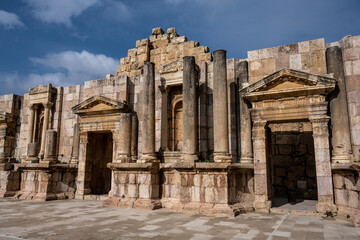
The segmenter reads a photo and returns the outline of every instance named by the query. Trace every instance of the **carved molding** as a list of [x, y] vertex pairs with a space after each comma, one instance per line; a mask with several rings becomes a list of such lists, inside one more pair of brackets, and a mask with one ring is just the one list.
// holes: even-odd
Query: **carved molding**
[[315, 137], [317, 136], [328, 137], [329, 133], [329, 127], [328, 125], [330, 118], [329, 116], [318, 116], [314, 117], [310, 117], [309, 120], [311, 121], [313, 130], [313, 136]]
[[267, 121], [253, 121], [252, 136], [253, 140], [261, 138], [264, 138], [265, 140], [266, 134], [266, 128]]
[[159, 70], [160, 74], [175, 72], [179, 71], [183, 71], [183, 62], [182, 60], [178, 60], [164, 65], [160, 65], [160, 69]]
[[79, 138], [80, 136], [80, 144], [87, 144], [89, 142], [90, 138], [89, 134], [86, 132], [84, 133], [80, 133]]

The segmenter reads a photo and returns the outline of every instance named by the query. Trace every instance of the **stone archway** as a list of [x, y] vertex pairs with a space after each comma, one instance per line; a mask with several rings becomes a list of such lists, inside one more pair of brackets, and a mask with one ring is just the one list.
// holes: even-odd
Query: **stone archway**
[[304, 121], [310, 121], [313, 131], [318, 198], [317, 211], [322, 212], [336, 210], [333, 200], [333, 192], [331, 172], [329, 136], [328, 123], [330, 118], [327, 114], [328, 108], [328, 103], [326, 97], [335, 87], [336, 83], [335, 79], [323, 76], [315, 75], [291, 69], [282, 69], [241, 90], [243, 98], [251, 102], [252, 107], [251, 112], [251, 116], [253, 124], [252, 135], [254, 154], [254, 171], [255, 197], [254, 206], [257, 211], [268, 211], [272, 204], [270, 196], [269, 185], [267, 146], [266, 129], [270, 122], [284, 121], [289, 122]]

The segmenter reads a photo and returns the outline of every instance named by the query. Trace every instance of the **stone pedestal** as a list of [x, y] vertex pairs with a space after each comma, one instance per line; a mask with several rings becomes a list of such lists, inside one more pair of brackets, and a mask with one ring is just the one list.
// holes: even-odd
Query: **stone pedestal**
[[253, 205], [256, 211], [261, 212], [268, 212], [271, 206], [271, 201], [269, 201], [268, 182], [267, 164], [266, 149], [266, 127], [267, 121], [254, 121], [253, 124], [252, 136], [254, 153], [254, 185], [255, 199]]
[[158, 161], [156, 157], [155, 150], [155, 82], [154, 63], [146, 62], [143, 69], [143, 82], [142, 105], [142, 127], [141, 131], [142, 149], [142, 154], [140, 162], [156, 162]]
[[19, 189], [20, 185], [20, 172], [15, 170], [14, 169], [14, 164], [10, 163], [0, 163], [0, 198], [14, 196]]
[[313, 132], [314, 143], [315, 157], [316, 173], [317, 181], [318, 199], [318, 203], [316, 208], [318, 212], [323, 212], [329, 211], [336, 212], [336, 207], [333, 201], [334, 196], [333, 191], [333, 187], [331, 167], [330, 156], [329, 136], [328, 129], [328, 124], [330, 117], [326, 116], [318, 116], [314, 117], [311, 117], [310, 120], [312, 124]]
[[120, 116], [119, 125], [120, 123], [119, 130], [119, 136], [118, 151], [116, 159], [116, 162], [131, 162], [131, 138], [132, 130], [131, 132], [132, 114], [130, 113], [122, 113]]
[[33, 143], [29, 143], [27, 149], [27, 157], [26, 161], [31, 163], [35, 163], [39, 162], [38, 156], [37, 153], [38, 155], [39, 143], [37, 142], [31, 142]]
[[330, 100], [331, 126], [332, 136], [331, 140], [332, 148], [332, 159], [331, 157], [333, 163], [345, 163], [353, 161], [351, 145], [350, 127], [349, 120], [349, 116], [347, 98], [346, 93], [347, 95], [345, 80], [344, 68], [341, 48], [337, 47], [326, 48], [327, 73], [333, 73], [334, 77], [337, 81], [337, 86], [335, 90], [330, 94]]
[[198, 144], [197, 140], [198, 126], [198, 118], [197, 85], [196, 76], [195, 61], [195, 57], [188, 56], [183, 58], [183, 127], [183, 146], [181, 160], [183, 162], [193, 162], [198, 161]]
[[216, 50], [213, 54], [214, 59], [213, 72], [213, 92], [214, 128], [214, 162], [231, 162], [232, 159], [229, 153], [228, 114], [228, 105], [227, 82], [226, 53], [226, 50]]
[[105, 206], [121, 207], [130, 208], [135, 208], [151, 210], [157, 209], [162, 207], [159, 197], [160, 182], [159, 169], [159, 163], [109, 163], [108, 166], [113, 172], [113, 182], [112, 189], [109, 194], [109, 199], [105, 200], [103, 204]]
[[41, 160], [41, 162], [46, 163], [55, 163], [58, 161], [57, 158], [56, 150], [57, 146], [57, 132], [54, 130], [47, 130], [46, 133], [45, 151], [45, 155], [43, 160]]
[[[239, 142], [240, 156], [239, 163], [252, 163], [253, 161], [252, 143], [251, 136], [251, 120], [249, 108], [244, 99], [240, 91], [239, 92], [239, 100], [240, 122], [239, 135], [240, 140]], [[239, 90], [243, 89], [249, 85], [248, 78], [248, 64], [246, 60], [242, 62], [238, 63], [237, 70], [237, 75]]]

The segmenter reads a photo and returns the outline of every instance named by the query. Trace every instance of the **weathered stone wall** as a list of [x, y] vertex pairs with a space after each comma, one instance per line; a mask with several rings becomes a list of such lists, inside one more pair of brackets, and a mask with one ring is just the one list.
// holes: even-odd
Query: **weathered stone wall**
[[335, 199], [335, 203], [338, 208], [338, 214], [343, 218], [349, 220], [353, 222], [357, 225], [360, 225], [360, 179], [359, 174], [360, 176], [360, 170], [359, 166], [356, 168], [351, 170], [349, 169], [345, 169], [333, 170], [333, 178]]
[[9, 163], [3, 163], [1, 164], [0, 165], [0, 197], [7, 197], [14, 196], [17, 191], [19, 190], [20, 184], [20, 173], [21, 172], [14, 170], [14, 165]]
[[325, 43], [323, 38], [318, 39], [274, 47], [256, 50], [248, 52], [249, 70], [249, 82], [253, 83], [283, 68], [289, 68], [315, 74], [323, 75], [327, 74], [326, 66], [325, 47]]
[[160, 28], [156, 28], [152, 30], [152, 35], [147, 39], [138, 40], [136, 43], [136, 48], [128, 50], [128, 56], [120, 59], [120, 65], [117, 70], [117, 75], [128, 75], [129, 77], [133, 77], [141, 75], [142, 67], [143, 69], [144, 62], [149, 61], [155, 63], [155, 72], [159, 70], [160, 66], [177, 60], [181, 60], [185, 56], [195, 56], [197, 62], [203, 61], [207, 62], [211, 62], [211, 54], [208, 47], [199, 45], [199, 42], [190, 41], [188, 42], [186, 37], [177, 35], [175, 28], [169, 28], [166, 33]]

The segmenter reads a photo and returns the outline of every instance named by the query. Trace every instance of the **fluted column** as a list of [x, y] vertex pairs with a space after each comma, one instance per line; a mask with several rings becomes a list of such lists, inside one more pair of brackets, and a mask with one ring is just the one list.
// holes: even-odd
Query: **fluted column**
[[183, 139], [183, 145], [182, 152], [181, 161], [186, 162], [194, 162], [198, 160], [198, 146], [197, 142], [198, 124], [198, 115], [196, 87], [196, 78], [195, 57], [189, 56], [183, 57], [183, 123], [183, 131], [182, 135]]
[[143, 83], [142, 106], [142, 112], [143, 114], [141, 134], [142, 146], [142, 155], [140, 161], [143, 162], [156, 162], [157, 160], [155, 152], [155, 80], [154, 63], [150, 62], [145, 62], [143, 69]]
[[248, 78], [248, 64], [247, 60], [242, 62], [238, 63], [237, 70], [237, 75], [239, 90], [239, 101], [240, 123], [240, 130], [239, 134], [240, 142], [239, 140], [240, 146], [239, 145], [240, 153], [240, 158], [239, 163], [253, 163], [253, 156], [251, 136], [251, 119], [250, 112], [248, 106], [242, 96], [241, 90], [249, 85]]
[[330, 117], [326, 116], [317, 116], [309, 118], [312, 124], [313, 131], [314, 145], [315, 156], [316, 174], [317, 180], [318, 202], [316, 208], [318, 212], [336, 211], [336, 207], [333, 202], [333, 188], [331, 168], [329, 139], [328, 124]]
[[331, 140], [332, 148], [332, 163], [342, 163], [351, 162], [353, 159], [352, 155], [350, 131], [349, 116], [347, 98], [346, 93], [347, 95], [345, 80], [344, 68], [343, 63], [342, 52], [341, 48], [337, 47], [331, 47], [326, 49], [327, 73], [333, 73], [334, 77], [337, 81], [337, 87], [330, 95], [330, 103], [331, 125], [332, 136]]
[[214, 162], [231, 162], [231, 157], [229, 153], [229, 147], [228, 114], [228, 105], [227, 82], [226, 55], [226, 50], [216, 50], [213, 54], [214, 59], [213, 72], [213, 89], [214, 129]]
[[47, 104], [43, 104], [44, 108], [44, 116], [43, 125], [42, 134], [40, 150], [40, 157], [41, 159], [44, 155], [45, 146], [46, 138], [46, 131], [48, 130], [49, 124], [50, 110], [53, 104], [51, 103], [45, 103]]
[[120, 123], [119, 129], [119, 133], [118, 138], [119, 136], [118, 149], [118, 154], [116, 160], [116, 162], [131, 162], [131, 136], [132, 132], [131, 130], [132, 114], [130, 113], [122, 113], [120, 116], [119, 124]]
[[252, 140], [254, 152], [254, 183], [255, 199], [253, 205], [256, 211], [264, 212], [268, 212], [271, 206], [271, 202], [269, 200], [268, 183], [269, 185], [268, 178], [267, 168], [266, 145], [266, 127], [267, 121], [254, 121], [253, 124], [252, 136]]

